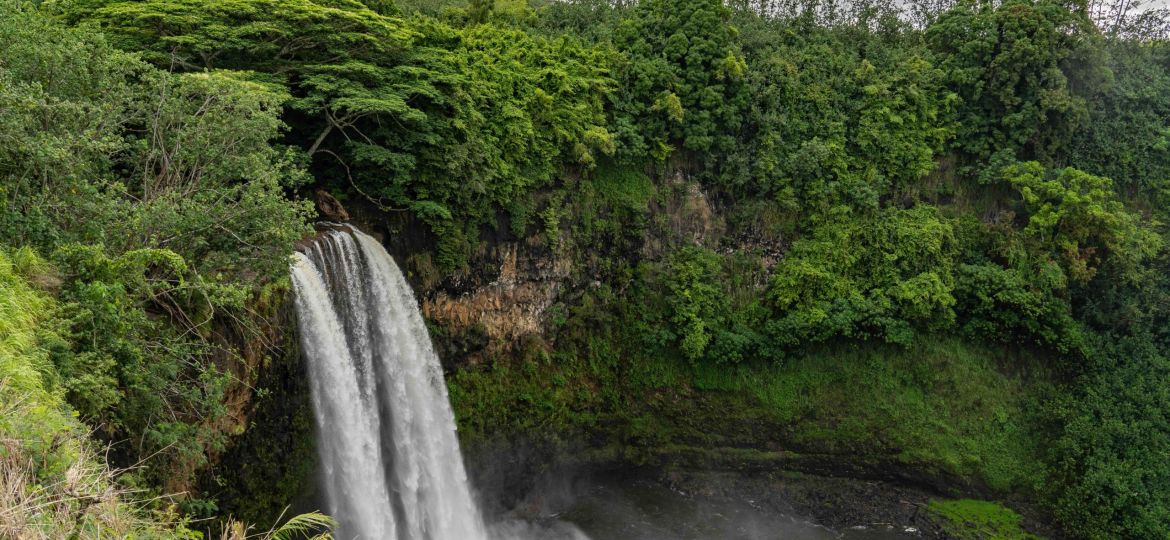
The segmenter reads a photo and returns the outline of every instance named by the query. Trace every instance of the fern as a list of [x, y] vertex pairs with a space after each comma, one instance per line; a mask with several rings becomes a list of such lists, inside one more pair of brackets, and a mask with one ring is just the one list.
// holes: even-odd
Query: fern
[[310, 512], [294, 516], [281, 526], [262, 536], [262, 540], [293, 540], [303, 538], [307, 538], [311, 540], [332, 540], [333, 536], [330, 531], [318, 532], [324, 529], [333, 529], [336, 525], [335, 520], [329, 516], [318, 512]]

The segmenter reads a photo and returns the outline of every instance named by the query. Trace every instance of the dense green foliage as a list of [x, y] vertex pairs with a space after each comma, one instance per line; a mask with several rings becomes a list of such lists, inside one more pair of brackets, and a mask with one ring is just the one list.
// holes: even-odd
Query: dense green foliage
[[956, 149], [976, 164], [993, 156], [1022, 157], [1026, 159], [1053, 159], [1084, 120], [1087, 98], [1093, 97], [1105, 78], [1099, 34], [1086, 15], [1057, 2], [1043, 1], [1022, 1], [993, 5], [989, 3], [960, 3], [927, 29], [925, 37], [947, 79], [948, 86], [960, 96]]
[[355, 1], [329, 3], [241, 0], [228, 3], [209, 0], [113, 3], [80, 9], [128, 50], [139, 50], [160, 65], [192, 70], [215, 69], [249, 70], [259, 80], [284, 83], [293, 97], [285, 103], [298, 119], [289, 139], [303, 143], [321, 178], [337, 181], [386, 209], [409, 210], [426, 222], [437, 237], [437, 262], [445, 272], [464, 267], [479, 226], [495, 218], [495, 210], [525, 204], [528, 193], [552, 180], [563, 162], [589, 167], [602, 155], [614, 152], [613, 136], [606, 130], [603, 98], [612, 81], [606, 75], [608, 51], [583, 48], [566, 39], [546, 40], [508, 29], [454, 28], [432, 20], [411, 20], [382, 16]]
[[251, 301], [259, 284], [282, 277], [291, 243], [307, 233], [307, 205], [289, 200], [285, 191], [307, 180], [299, 153], [273, 143], [285, 127], [278, 115], [287, 96], [280, 87], [251, 81], [245, 74], [219, 71], [194, 74], [170, 74], [112, 47], [95, 31], [64, 28], [19, 2], [3, 2], [0, 31], [0, 137], [6, 141], [0, 163], [0, 223], [6, 244], [36, 248], [47, 256], [52, 270], [43, 274], [60, 307], [42, 310], [57, 338], [44, 343], [53, 367], [45, 372], [99, 438], [110, 443], [111, 466], [136, 468], [121, 480], [148, 493], [169, 494], [187, 491], [196, 474], [223, 445], [231, 421], [223, 395], [234, 379], [229, 371], [242, 354], [242, 344], [225, 338], [225, 332], [253, 338], [258, 331]]
[[1107, 65], [1113, 80], [1097, 97], [1087, 119], [1071, 137], [1065, 162], [1074, 166], [1091, 169], [1096, 173], [1113, 179], [1120, 192], [1137, 202], [1146, 197], [1150, 211], [1165, 216], [1164, 181], [1170, 177], [1170, 141], [1165, 120], [1167, 103], [1165, 99], [1170, 81], [1170, 48], [1165, 41], [1146, 42], [1117, 40], [1108, 42], [1104, 52], [1108, 55]]
[[1022, 530], [1021, 525], [1022, 517], [1012, 510], [991, 502], [967, 499], [957, 500], [936, 500], [930, 501], [929, 509], [941, 519], [945, 530], [961, 539], [990, 538], [1001, 538], [1005, 540], [1029, 540], [1039, 538]]
[[4, 493], [0, 503], [0, 535], [10, 538], [52, 538], [157, 537], [191, 538], [192, 532], [180, 525], [172, 529], [161, 524], [175, 515], [149, 514], [136, 507], [118, 487], [70, 406], [66, 404], [64, 391], [52, 365], [52, 350], [63, 341], [56, 315], [62, 305], [34, 287], [51, 279], [49, 266], [29, 248], [14, 251], [0, 250], [0, 440], [4, 440], [4, 450], [0, 454], [0, 467], [4, 474]]
[[1108, 372], [1091, 375], [1069, 396], [1062, 397], [1055, 408], [1062, 425], [1062, 436], [1049, 452], [1058, 482], [1055, 507], [1058, 516], [1074, 533], [1088, 537], [1118, 537], [1155, 538], [1165, 533], [1162, 524], [1169, 518], [1170, 499], [1161, 488], [1170, 478], [1170, 467], [1157, 453], [1170, 446], [1170, 433], [1165, 424], [1165, 411], [1170, 402], [1165, 382], [1170, 374], [1170, 361], [1149, 351], [1126, 351], [1118, 351], [1133, 357], [1120, 357]]
[[615, 30], [614, 43], [624, 54], [616, 74], [621, 84], [618, 95], [626, 99], [615, 99], [619, 140], [624, 154], [642, 157], [647, 153], [664, 160], [676, 145], [708, 155], [732, 149], [746, 95], [741, 92], [744, 63], [734, 49], [734, 29], [726, 23], [731, 13], [719, 0], [648, 0], [639, 4], [630, 18], [622, 21]]
[[[903, 13], [886, 3], [571, 0], [554, 3], [319, 0], [0, 0], [0, 225], [6, 244], [38, 248], [54, 266], [55, 337], [45, 344], [61, 393], [114, 449], [115, 463], [145, 465], [123, 481], [161, 492], [179, 491], [219, 456], [235, 429], [227, 395], [240, 375], [241, 339], [257, 338], [269, 300], [261, 287], [281, 281], [291, 243], [307, 234], [311, 212], [296, 196], [305, 187], [332, 189], [366, 217], [423, 230], [425, 252], [409, 254], [408, 270], [424, 285], [460, 292], [477, 277], [473, 263], [502, 241], [547, 257], [562, 283], [544, 314], [545, 331], [482, 351], [483, 361], [453, 373], [452, 396], [468, 439], [540, 432], [597, 441], [602, 452], [636, 462], [724, 449], [785, 459], [783, 451], [850, 461], [859, 468], [888, 464], [961, 490], [975, 487], [1037, 503], [1067, 533], [1084, 538], [1159, 538], [1170, 528], [1170, 401], [1170, 298], [1163, 222], [1170, 189], [1170, 57], [1165, 12], [1128, 16], [1124, 4], [1107, 9], [1046, 0], [911, 2]], [[961, 518], [969, 508], [959, 503], [934, 510]], [[213, 511], [210, 500], [187, 502], [190, 511]], [[991, 526], [1017, 525], [997, 509]]]
[[769, 331], [786, 345], [795, 346], [811, 342], [820, 342], [835, 336], [878, 337], [890, 342], [908, 344], [913, 341], [913, 325], [941, 330], [954, 320], [953, 272], [956, 244], [952, 227], [940, 218], [935, 209], [925, 205], [908, 210], [887, 210], [870, 219], [827, 223], [794, 243], [787, 255], [785, 264], [773, 274], [767, 296], [781, 316], [770, 323]]

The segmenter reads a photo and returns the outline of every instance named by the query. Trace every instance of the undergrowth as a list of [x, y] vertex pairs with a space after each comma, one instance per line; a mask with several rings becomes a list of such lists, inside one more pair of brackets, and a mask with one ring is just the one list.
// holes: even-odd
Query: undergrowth
[[175, 538], [194, 537], [184, 526], [164, 510], [150, 515], [129, 501], [127, 490], [118, 485], [112, 472], [87, 438], [87, 432], [64, 401], [63, 390], [57, 382], [46, 345], [58, 340], [52, 328], [56, 301], [31, 287], [29, 281], [46, 282], [52, 275], [47, 265], [29, 249], [11, 252], [0, 250], [0, 537], [22, 539], [95, 538]]
[[930, 501], [928, 508], [948, 533], [962, 540], [988, 539], [1007, 540], [1037, 540], [1040, 538], [1021, 529], [1022, 517], [1014, 511], [997, 503], [972, 499], [952, 500], [943, 500], [935, 499]]

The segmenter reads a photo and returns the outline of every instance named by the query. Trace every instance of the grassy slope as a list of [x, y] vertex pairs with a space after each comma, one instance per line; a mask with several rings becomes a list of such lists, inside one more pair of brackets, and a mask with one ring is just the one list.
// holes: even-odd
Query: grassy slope
[[590, 440], [588, 459], [618, 459], [657, 464], [674, 462], [775, 465], [779, 463], [834, 472], [891, 473], [932, 483], [1003, 492], [1029, 490], [1038, 477], [1026, 423], [1030, 394], [1021, 378], [1003, 374], [996, 366], [1021, 362], [1019, 358], [1007, 360], [1008, 351], [978, 347], [950, 339], [926, 339], [910, 350], [877, 346], [827, 348], [778, 366], [692, 367], [685, 362], [652, 356], [628, 358], [607, 342], [595, 340], [588, 355], [530, 353], [519, 361], [499, 360], [485, 369], [459, 372], [451, 382], [451, 395], [463, 436], [470, 447], [493, 437], [540, 434], [557, 442]]

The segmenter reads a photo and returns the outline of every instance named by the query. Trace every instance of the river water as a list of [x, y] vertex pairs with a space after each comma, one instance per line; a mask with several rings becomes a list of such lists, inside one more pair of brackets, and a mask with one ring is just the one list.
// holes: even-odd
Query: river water
[[591, 475], [569, 481], [563, 479], [535, 489], [512, 511], [493, 521], [492, 537], [499, 540], [711, 540], [888, 540], [918, 538], [923, 535], [917, 528], [908, 525], [851, 523], [830, 529], [802, 516], [780, 495], [767, 489], [767, 483], [737, 473], [690, 471], [687, 489], [672, 484], [658, 476], [615, 472]]

